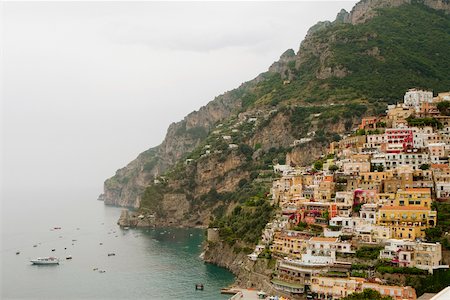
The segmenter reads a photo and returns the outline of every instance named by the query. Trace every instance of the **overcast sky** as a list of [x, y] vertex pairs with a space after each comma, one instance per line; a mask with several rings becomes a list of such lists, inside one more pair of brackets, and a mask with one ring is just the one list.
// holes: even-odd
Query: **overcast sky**
[[170, 123], [181, 120], [188, 113], [204, 105], [218, 95], [237, 86], [264, 71], [288, 48], [293, 48], [296, 52], [309, 27], [321, 20], [333, 20], [341, 7], [349, 10], [357, 1], [311, 1], [307, 2], [163, 2], [1, 2], [1, 100], [1, 139], [2, 157], [1, 168], [3, 188], [95, 187], [100, 194], [104, 180], [143, 151], [161, 142]]

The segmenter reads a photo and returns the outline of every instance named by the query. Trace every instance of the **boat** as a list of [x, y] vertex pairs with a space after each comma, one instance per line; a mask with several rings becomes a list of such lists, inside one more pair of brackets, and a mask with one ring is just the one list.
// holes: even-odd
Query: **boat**
[[115, 253], [108, 253], [108, 256], [115, 256]]
[[66, 257], [66, 260], [71, 260], [72, 258], [72, 256], [70, 255]]
[[16, 255], [19, 255], [20, 253], [20, 251], [18, 251], [17, 250]]
[[204, 285], [200, 283], [199, 283], [195, 285], [195, 290], [204, 290]]
[[55, 257], [44, 257], [42, 258], [38, 258], [31, 260], [32, 264], [39, 265], [52, 265], [59, 264], [59, 259]]

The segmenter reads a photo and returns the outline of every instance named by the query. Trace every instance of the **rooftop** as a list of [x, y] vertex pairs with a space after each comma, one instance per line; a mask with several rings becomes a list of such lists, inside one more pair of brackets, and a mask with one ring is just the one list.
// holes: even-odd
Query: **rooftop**
[[425, 207], [417, 206], [412, 206], [407, 205], [409, 206], [384, 206], [379, 210], [401, 210], [406, 211], [410, 210], [425, 211], [431, 210]]
[[338, 239], [337, 238], [333, 238], [317, 237], [312, 237], [310, 240], [310, 241], [315, 242], [337, 242]]

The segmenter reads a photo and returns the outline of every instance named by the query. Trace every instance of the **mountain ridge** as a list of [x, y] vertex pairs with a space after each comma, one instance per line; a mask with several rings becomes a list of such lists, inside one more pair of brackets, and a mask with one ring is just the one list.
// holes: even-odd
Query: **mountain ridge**
[[[162, 144], [143, 153], [105, 182], [103, 198], [106, 204], [161, 210], [161, 205], [148, 201], [151, 196], [162, 201], [162, 207], [170, 207], [170, 199], [182, 202], [187, 209], [175, 218], [158, 221], [164, 225], [180, 224], [186, 226], [205, 225], [212, 216], [229, 211], [238, 200], [225, 198], [230, 197], [236, 189], [241, 193], [240, 199], [260, 191], [267, 167], [275, 160], [287, 160], [294, 165], [311, 161], [319, 155], [326, 142], [335, 139], [353, 127], [363, 115], [382, 112], [385, 103], [394, 101], [409, 87], [435, 88], [442, 90], [450, 85], [449, 79], [450, 59], [445, 53], [445, 45], [450, 35], [449, 4], [446, 0], [406, 1], [384, 1], [368, 0], [357, 3], [350, 13], [341, 11], [334, 22], [322, 22], [313, 26], [301, 44], [297, 53], [289, 49], [263, 73], [233, 90], [220, 95], [199, 110], [188, 115], [183, 121], [171, 124]], [[437, 59], [421, 50], [409, 51], [411, 34], [404, 41], [384, 27], [393, 28], [407, 34], [416, 26], [426, 26], [419, 20], [415, 20], [415, 15], [439, 20], [429, 26], [442, 41], [434, 44], [420, 41], [422, 46], [440, 55], [440, 66], [436, 66]], [[165, 186], [156, 193], [154, 178], [159, 182], [166, 180]], [[291, 146], [302, 138], [311, 139], [308, 143]], [[425, 33], [417, 27], [417, 36], [421, 39]], [[383, 85], [386, 79], [391, 80], [393, 87]], [[224, 143], [223, 136], [231, 136], [231, 142]], [[385, 42], [393, 38], [398, 39], [399, 44]], [[229, 144], [237, 145], [232, 150]], [[183, 195], [174, 198], [169, 195]], [[177, 207], [176, 201], [171, 205]]]

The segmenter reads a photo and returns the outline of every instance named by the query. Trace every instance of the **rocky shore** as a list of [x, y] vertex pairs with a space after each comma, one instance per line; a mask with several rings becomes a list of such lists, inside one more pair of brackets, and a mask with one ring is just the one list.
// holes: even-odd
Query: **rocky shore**
[[[253, 261], [248, 258], [244, 251], [241, 251], [240, 247], [236, 245], [232, 247], [224, 242], [219, 240], [217, 235], [208, 231], [208, 239], [205, 243], [204, 247], [203, 260], [207, 263], [211, 263], [229, 270], [237, 277], [233, 286], [240, 288], [252, 288], [257, 290], [261, 290], [269, 294], [274, 294], [291, 298], [292, 296], [274, 289], [271, 283], [271, 279], [274, 268], [273, 261], [269, 259], [258, 259], [257, 261]], [[305, 299], [301, 297], [296, 299]]]

